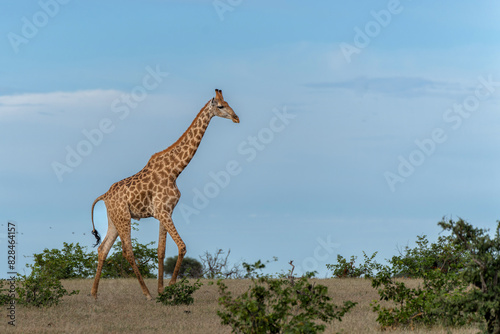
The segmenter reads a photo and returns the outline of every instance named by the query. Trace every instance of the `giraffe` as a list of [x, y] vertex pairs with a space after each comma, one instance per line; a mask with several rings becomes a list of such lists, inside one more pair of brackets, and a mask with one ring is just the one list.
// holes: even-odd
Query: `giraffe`
[[172, 213], [180, 197], [180, 192], [177, 187], [176, 180], [179, 175], [192, 159], [213, 116], [230, 119], [235, 123], [239, 123], [239, 118], [224, 99], [221, 90], [216, 89], [214, 98], [208, 101], [185, 132], [174, 144], [162, 151], [152, 155], [145, 167], [138, 173], [113, 184], [107, 192], [96, 199], [92, 204], [91, 215], [93, 228], [92, 233], [96, 239], [96, 247], [100, 242], [100, 236], [95, 228], [93, 216], [94, 206], [98, 201], [103, 200], [107, 209], [108, 223], [107, 234], [98, 249], [98, 264], [95, 278], [90, 294], [97, 300], [98, 286], [104, 262], [117, 237], [120, 236], [124, 256], [132, 267], [144, 294], [148, 300], [152, 299], [136, 264], [131, 243], [131, 219], [153, 217], [160, 221], [158, 249], [158, 293], [163, 292], [163, 270], [167, 232], [171, 235], [178, 248], [178, 258], [169, 285], [175, 284], [183, 258], [186, 253], [186, 246], [177, 231], [172, 220]]

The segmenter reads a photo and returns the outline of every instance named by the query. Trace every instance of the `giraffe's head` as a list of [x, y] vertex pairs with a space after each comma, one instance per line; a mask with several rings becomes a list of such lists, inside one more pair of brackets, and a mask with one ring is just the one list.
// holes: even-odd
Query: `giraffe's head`
[[224, 118], [231, 119], [235, 123], [239, 123], [239, 118], [228, 104], [223, 98], [221, 90], [215, 89], [216, 95], [209, 103], [209, 108], [213, 115], [218, 116]]

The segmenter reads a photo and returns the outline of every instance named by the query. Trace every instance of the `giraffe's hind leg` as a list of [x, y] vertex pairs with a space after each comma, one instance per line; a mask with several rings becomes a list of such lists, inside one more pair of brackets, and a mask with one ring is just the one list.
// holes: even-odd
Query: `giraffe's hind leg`
[[91, 290], [91, 295], [97, 300], [97, 294], [99, 282], [104, 262], [108, 254], [118, 235], [118, 233], [112, 221], [108, 217], [108, 228], [106, 236], [101, 244], [98, 249], [98, 265], [92, 289]]
[[122, 244], [123, 253], [125, 257], [131, 266], [141, 286], [144, 295], [146, 296], [147, 300], [153, 300], [139, 270], [134, 257], [132, 245], [131, 240], [131, 229], [130, 216], [126, 218], [121, 218], [121, 220], [116, 222], [118, 227], [118, 231]]
[[164, 227], [160, 221], [159, 227], [159, 231], [158, 254], [158, 293], [162, 293], [163, 291], [163, 287], [164, 281], [163, 283], [164, 269], [164, 260], [165, 256], [166, 244], [167, 231]]

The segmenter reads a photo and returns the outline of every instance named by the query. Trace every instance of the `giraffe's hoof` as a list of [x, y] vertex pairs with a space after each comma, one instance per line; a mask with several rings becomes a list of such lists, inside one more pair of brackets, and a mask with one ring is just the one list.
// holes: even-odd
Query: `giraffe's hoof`
[[149, 295], [146, 296], [147, 301], [152, 301], [153, 300], [151, 296]]

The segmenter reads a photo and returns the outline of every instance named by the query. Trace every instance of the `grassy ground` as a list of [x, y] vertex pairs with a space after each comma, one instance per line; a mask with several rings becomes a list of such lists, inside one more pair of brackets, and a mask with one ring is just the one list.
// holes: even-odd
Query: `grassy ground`
[[[165, 306], [154, 301], [146, 301], [136, 279], [104, 279], [100, 282], [98, 301], [89, 296], [92, 280], [69, 280], [62, 282], [67, 290], [80, 290], [80, 294], [67, 297], [57, 306], [49, 308], [27, 308], [16, 306], [16, 328], [7, 324], [8, 319], [4, 316], [0, 328], [1, 333], [11, 332], [26, 333], [164, 333], [231, 333], [230, 327], [220, 325], [220, 319], [215, 312], [220, 308], [217, 303], [218, 293], [217, 286], [204, 284], [194, 295], [195, 303], [189, 306]], [[376, 314], [372, 312], [369, 303], [378, 297], [369, 280], [361, 279], [331, 279], [327, 280], [319, 280], [318, 284], [326, 285], [336, 305], [345, 300], [351, 300], [359, 303], [343, 320], [329, 325], [324, 333], [370, 333], [381, 332], [376, 320]], [[413, 331], [396, 330], [389, 333], [477, 333], [477, 328], [456, 329], [434, 328], [430, 330], [418, 329]], [[239, 294], [246, 290], [249, 285], [249, 280], [226, 280], [226, 284], [233, 293]], [[156, 298], [156, 280], [150, 279], [145, 281], [152, 294]], [[8, 311], [2, 307], [4, 314]]]

